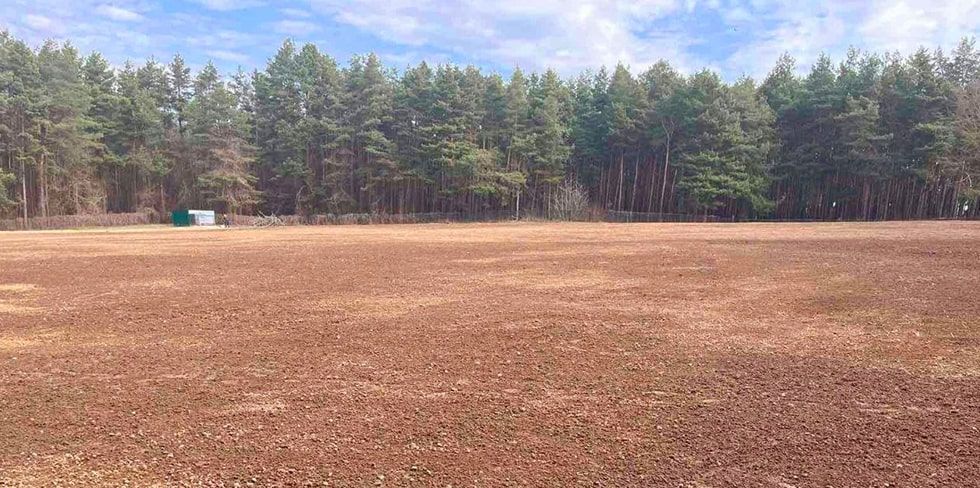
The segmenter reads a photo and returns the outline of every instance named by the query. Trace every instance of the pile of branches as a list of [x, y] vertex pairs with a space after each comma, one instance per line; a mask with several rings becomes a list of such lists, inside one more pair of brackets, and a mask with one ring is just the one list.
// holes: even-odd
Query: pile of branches
[[254, 220], [252, 224], [254, 227], [265, 228], [269, 227], [282, 226], [286, 225], [284, 221], [279, 217], [274, 214], [268, 215], [261, 214]]

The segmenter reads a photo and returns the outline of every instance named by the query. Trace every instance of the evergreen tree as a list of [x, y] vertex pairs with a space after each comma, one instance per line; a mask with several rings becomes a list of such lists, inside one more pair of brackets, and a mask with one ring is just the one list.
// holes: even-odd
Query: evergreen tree
[[977, 51], [975, 38], [963, 38], [953, 52], [953, 56], [949, 63], [948, 75], [949, 81], [958, 86], [966, 86], [980, 80], [980, 51]]
[[335, 61], [330, 57], [319, 52], [313, 44], [306, 44], [299, 53], [299, 64], [303, 118], [299, 132], [305, 144], [304, 155], [307, 181], [305, 185], [310, 191], [304, 204], [311, 211], [332, 211], [342, 206], [343, 197], [338, 198], [334, 195], [343, 195], [344, 186], [337, 183], [336, 172], [342, 164], [340, 154], [343, 118], [343, 89], [340, 74]]
[[400, 177], [397, 165], [393, 158], [394, 146], [389, 138], [391, 133], [393, 94], [392, 85], [377, 56], [371, 54], [365, 57], [354, 57], [346, 74], [347, 88], [347, 116], [345, 121], [347, 133], [342, 141], [346, 142], [352, 175], [351, 182], [351, 192], [359, 208], [375, 211], [389, 211], [392, 203], [385, 199], [386, 182]]
[[190, 69], [186, 65], [180, 54], [175, 54], [174, 58], [168, 66], [168, 75], [167, 86], [168, 90], [167, 99], [170, 110], [181, 134], [183, 134], [186, 117], [185, 113], [191, 94], [191, 80]]
[[879, 115], [877, 103], [865, 97], [856, 99], [849, 96], [845, 101], [844, 110], [835, 118], [841, 133], [840, 141], [841, 149], [837, 156], [837, 175], [849, 178], [860, 185], [861, 191], [860, 195], [850, 194], [845, 190], [837, 195], [832, 204], [837, 213], [847, 210], [845, 199], [849, 198], [853, 200], [859, 198], [859, 202], [852, 203], [860, 206], [861, 218], [866, 220], [871, 218], [871, 186], [879, 179], [886, 176], [884, 165], [886, 161], [889, 136], [880, 133]]
[[[626, 206], [627, 191], [624, 187], [626, 180], [626, 160], [628, 155], [636, 160], [635, 167], [638, 171], [641, 141], [645, 142], [643, 125], [645, 108], [641, 102], [646, 101], [641, 88], [625, 66], [621, 64], [616, 67], [611, 79], [608, 94], [610, 103], [609, 110], [610, 133], [607, 144], [613, 152], [618, 165], [612, 168], [618, 175], [614, 201], [616, 210], [633, 209], [633, 205]], [[634, 182], [638, 176], [634, 173]]]
[[[662, 154], [663, 166], [662, 172], [657, 169], [657, 158], [651, 158], [651, 172], [649, 194], [646, 211], [653, 212], [655, 202], [654, 195], [660, 193], [656, 205], [659, 213], [665, 212], [665, 207], [669, 176], [671, 169], [671, 154], [674, 147], [675, 138], [681, 125], [683, 113], [678, 110], [682, 108], [674, 94], [682, 87], [684, 80], [666, 61], [659, 61], [643, 74], [642, 83], [646, 92], [646, 112], [644, 116], [645, 129], [641, 135], [654, 152]], [[660, 179], [659, 187], [655, 183]]]
[[44, 96], [39, 100], [41, 112], [38, 119], [39, 153], [36, 159], [38, 178], [38, 212], [42, 217], [51, 214], [62, 214], [76, 211], [77, 198], [73, 198], [73, 182], [91, 180], [91, 163], [87, 159], [90, 140], [85, 129], [87, 122], [85, 117], [90, 101], [84, 86], [82, 71], [82, 60], [70, 43], [61, 46], [49, 41], [39, 50], [38, 59]]
[[564, 178], [564, 168], [571, 151], [567, 143], [567, 131], [562, 114], [562, 101], [564, 88], [554, 71], [547, 70], [541, 80], [539, 89], [534, 91], [532, 100], [530, 100], [530, 117], [528, 129], [529, 143], [526, 151], [527, 161], [527, 173], [532, 181], [532, 205], [541, 202], [550, 202], [551, 190], [558, 186]]
[[506, 88], [500, 75], [492, 74], [486, 78], [483, 101], [483, 118], [480, 124], [482, 128], [482, 135], [481, 146], [485, 149], [498, 148], [502, 147], [504, 141], [507, 112], [507, 101]]
[[[528, 85], [523, 73], [520, 69], [516, 67], [507, 86], [506, 95], [506, 106], [504, 124], [505, 172], [516, 172], [526, 175], [525, 168], [525, 161], [531, 149], [532, 142], [527, 131], [530, 124], [530, 106], [528, 100]], [[515, 189], [515, 215], [519, 219], [521, 210], [521, 196], [524, 186], [522, 181], [519, 187]]]
[[291, 214], [302, 210], [301, 202], [306, 191], [309, 167], [306, 163], [306, 138], [303, 130], [304, 122], [301, 71], [298, 53], [292, 41], [288, 40], [283, 43], [265, 71], [255, 77], [255, 143], [260, 149], [259, 156], [258, 183], [264, 190], [265, 202], [269, 211], [280, 214]]
[[821, 55], [805, 76], [797, 76], [794, 59], [785, 54], [760, 86], [746, 78], [727, 84], [707, 69], [685, 78], [663, 60], [636, 77], [624, 64], [563, 81], [555, 72], [526, 73], [516, 68], [508, 81], [470, 66], [420, 64], [397, 76], [372, 55], [354, 57], [345, 68], [310, 43], [299, 48], [287, 40], [261, 71], [238, 71], [226, 83], [210, 63], [194, 74], [178, 54], [165, 66], [151, 59], [113, 69], [98, 52], [83, 57], [68, 43], [47, 42], [34, 50], [8, 33], [0, 33], [0, 217], [38, 217], [60, 214], [154, 210], [163, 214], [173, 207], [208, 206], [227, 212], [323, 213], [370, 212], [489, 212], [507, 209], [515, 214], [548, 215], [556, 188], [584, 188], [591, 205], [612, 210], [685, 213], [702, 212], [743, 219], [770, 214], [777, 218], [864, 219], [947, 217], [975, 214], [978, 207], [975, 114], [980, 58], [973, 39], [964, 39], [950, 52], [920, 50], [906, 57], [850, 51], [838, 64]]
[[440, 201], [438, 206], [443, 210], [454, 210], [453, 205], [460, 201], [460, 197], [473, 173], [473, 166], [478, 146], [475, 141], [474, 132], [476, 122], [470, 111], [475, 107], [468, 99], [463, 86], [463, 75], [459, 68], [452, 66], [440, 66], [435, 77], [435, 102], [432, 108], [432, 125], [429, 129], [428, 143], [423, 148], [427, 156], [437, 164], [436, 174]]
[[765, 169], [771, 147], [772, 134], [771, 130], [772, 112], [757, 98], [751, 81], [743, 80], [731, 88], [720, 88], [717, 96], [713, 96], [697, 120], [697, 134], [691, 146], [697, 150], [690, 150], [681, 160], [686, 176], [679, 185], [697, 207], [706, 212], [727, 205], [730, 214], [740, 215], [749, 213], [764, 214], [770, 210], [770, 203], [765, 195], [768, 185]]
[[14, 182], [16, 178], [14, 174], [0, 169], [0, 211], [6, 210], [16, 205], [16, 200], [11, 196], [9, 188]]
[[394, 119], [392, 124], [398, 160], [400, 164], [399, 173], [403, 176], [405, 185], [399, 198], [399, 207], [417, 211], [422, 209], [431, 210], [424, 202], [427, 189], [438, 179], [438, 169], [427, 154], [425, 149], [433, 146], [432, 138], [433, 110], [435, 104], [434, 73], [428, 65], [424, 62], [405, 72], [395, 90], [393, 111]]
[[[42, 107], [38, 107], [42, 91], [42, 84], [37, 55], [21, 41], [14, 39], [6, 32], [0, 32], [0, 105], [0, 138], [3, 144], [4, 158], [7, 172], [15, 175], [20, 210], [19, 215], [26, 219], [36, 211], [36, 205], [32, 204], [28, 190], [34, 184], [28, 185], [28, 179], [33, 180], [36, 153], [40, 150], [39, 143], [37, 117]], [[10, 178], [5, 179], [9, 185]]]
[[193, 170], [196, 175], [196, 185], [201, 200], [195, 203], [209, 206], [219, 212], [233, 214], [249, 209], [258, 202], [259, 193], [253, 188], [256, 178], [249, 172], [254, 151], [246, 139], [248, 126], [246, 118], [240, 109], [238, 99], [222, 82], [214, 65], [209, 62], [194, 80], [194, 97], [187, 109], [188, 132], [194, 157]]
[[956, 91], [956, 112], [954, 120], [955, 136], [955, 146], [945, 155], [940, 167], [940, 174], [952, 182], [955, 205], [954, 216], [966, 215], [971, 216], [980, 215], [978, 208], [980, 201], [980, 79]]
[[93, 141], [90, 160], [98, 171], [115, 164], [116, 153], [108, 146], [119, 137], [118, 117], [116, 115], [121, 108], [122, 100], [116, 92], [116, 77], [106, 60], [99, 53], [95, 53], [86, 58], [83, 68], [83, 77], [86, 89], [90, 102], [86, 116], [90, 122], [87, 129]]
[[528, 144], [526, 134], [529, 123], [530, 111], [528, 100], [528, 89], [527, 82], [522, 71], [518, 68], [513, 72], [506, 91], [506, 101], [504, 127], [504, 144], [507, 149], [506, 166], [508, 170], [513, 167], [522, 168], [522, 161], [528, 149]]

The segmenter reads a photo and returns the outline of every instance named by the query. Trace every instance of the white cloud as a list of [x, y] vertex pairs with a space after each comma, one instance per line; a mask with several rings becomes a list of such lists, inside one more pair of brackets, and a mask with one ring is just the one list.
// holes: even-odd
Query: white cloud
[[674, 59], [685, 65], [694, 60], [692, 55], [682, 56], [693, 39], [673, 30], [650, 34], [645, 32], [648, 23], [663, 20], [675, 13], [682, 12], [685, 5], [678, 0], [593, 0], [585, 1], [557, 0], [503, 0], [496, 2], [473, 0], [446, 2], [435, 0], [313, 0], [314, 8], [339, 22], [359, 28], [391, 42], [411, 46], [416, 50], [431, 48], [452, 52], [462, 56], [498, 63], [505, 66], [519, 65], [531, 69], [554, 68], [567, 74], [598, 65], [613, 65], [621, 60], [638, 70], [662, 58]]
[[738, 8], [747, 8], [756, 22], [724, 64], [726, 71], [732, 74], [745, 73], [758, 77], [764, 76], [783, 52], [788, 52], [797, 59], [801, 70], [807, 70], [820, 53], [825, 53], [838, 60], [844, 56], [848, 48], [852, 46], [868, 51], [909, 53], [922, 46], [931, 49], [938, 46], [948, 48], [964, 36], [976, 35], [980, 26], [980, 0], [934, 0], [930, 1], [886, 0], [855, 1], [851, 0], [832, 0], [821, 2], [800, 2], [789, 0], [745, 0]]
[[[338, 58], [369, 50], [381, 51], [386, 61], [399, 67], [422, 60], [468, 62], [503, 71], [515, 66], [535, 70], [552, 67], [569, 76], [585, 69], [625, 62], [636, 72], [663, 57], [688, 74], [706, 66], [719, 68], [728, 80], [744, 73], [763, 78], [782, 52], [791, 52], [804, 72], [822, 51], [839, 61], [851, 45], [870, 51], [898, 51], [908, 54], [919, 46], [952, 48], [961, 36], [980, 34], [980, 0], [644, 0], [342, 0], [188, 0], [181, 3], [157, 0], [2, 0], [5, 8], [0, 9], [0, 25], [35, 47], [47, 39], [70, 40], [83, 51], [100, 50], [115, 63], [128, 59], [140, 60], [152, 55], [165, 59], [178, 51], [199, 64], [208, 55], [228, 63], [260, 62], [272, 54], [284, 35], [308, 40], [327, 39], [320, 45]], [[256, 7], [247, 15], [216, 13]]]
[[980, 0], [832, 0], [805, 2], [794, 0], [503, 0], [491, 3], [477, 0], [443, 1], [433, 0], [311, 0], [316, 11], [382, 39], [410, 48], [412, 52], [449, 52], [459, 57], [510, 67], [515, 65], [535, 69], [553, 67], [567, 74], [587, 68], [623, 62], [638, 70], [663, 57], [683, 71], [691, 72], [703, 66], [720, 66], [728, 79], [743, 74], [763, 77], [783, 52], [791, 52], [804, 70], [823, 52], [839, 59], [851, 45], [873, 51], [897, 50], [907, 53], [920, 46], [952, 46], [961, 36], [976, 34], [980, 25]]
[[436, 65], [449, 63], [453, 61], [449, 56], [443, 53], [437, 53], [413, 51], [398, 53], [380, 53], [379, 56], [386, 64], [393, 66], [400, 70], [410, 66], [414, 66], [419, 64], [424, 61], [430, 65]]
[[266, 39], [261, 35], [227, 29], [216, 29], [186, 37], [187, 44], [194, 48], [223, 49], [227, 49], [231, 48], [238, 49], [261, 44]]
[[210, 10], [223, 11], [229, 11], [257, 7], [265, 4], [265, 2], [261, 0], [196, 0], [197, 3]]
[[243, 53], [228, 50], [217, 49], [206, 51], [207, 55], [217, 60], [226, 61], [243, 65], [250, 65], [252, 61], [250, 57]]
[[294, 8], [282, 8], [278, 11], [285, 16], [289, 17], [300, 18], [308, 18], [312, 17], [312, 13], [302, 9]]
[[113, 5], [104, 4], [99, 6], [94, 10], [100, 15], [113, 20], [130, 22], [143, 20], [143, 16], [135, 11]]
[[53, 21], [49, 18], [45, 16], [33, 14], [29, 14], [24, 17], [24, 23], [29, 27], [33, 29], [40, 30], [46, 30], [50, 29], [53, 25]]
[[273, 29], [277, 32], [285, 35], [301, 37], [306, 36], [318, 30], [317, 24], [309, 21], [302, 20], [284, 19], [276, 22], [272, 24]]
[[762, 25], [753, 30], [747, 31], [740, 44], [724, 63], [727, 72], [736, 76], [744, 74], [759, 78], [763, 78], [775, 64], [781, 54], [788, 52], [796, 58], [801, 67], [808, 66], [823, 52], [833, 54], [839, 44], [848, 37], [848, 24], [843, 20], [846, 15], [833, 8], [812, 4], [806, 5], [796, 4], [792, 6], [784, 5], [769, 5]]
[[929, 2], [892, 1], [887, 2], [876, 0], [870, 8], [871, 12], [857, 30], [861, 38], [871, 45], [879, 49], [907, 52], [924, 45], [929, 46], [950, 44], [965, 35], [975, 33], [980, 24], [980, 1], [936, 0]]

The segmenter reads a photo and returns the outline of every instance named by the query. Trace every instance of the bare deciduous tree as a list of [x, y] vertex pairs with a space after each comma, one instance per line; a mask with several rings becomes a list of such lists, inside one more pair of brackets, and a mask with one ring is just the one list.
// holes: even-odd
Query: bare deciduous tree
[[572, 221], [586, 219], [589, 209], [589, 200], [588, 193], [584, 187], [574, 178], [568, 178], [553, 192], [551, 206], [552, 216], [555, 220]]

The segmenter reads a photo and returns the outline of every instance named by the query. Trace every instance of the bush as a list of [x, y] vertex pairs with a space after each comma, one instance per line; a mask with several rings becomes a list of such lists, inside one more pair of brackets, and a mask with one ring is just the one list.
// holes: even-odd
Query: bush
[[589, 201], [588, 192], [576, 179], [568, 178], [556, 190], [552, 195], [551, 210], [551, 218], [556, 220], [569, 221], [576, 221], [587, 220], [589, 213]]
[[67, 215], [29, 218], [26, 223], [23, 218], [4, 220], [0, 220], [0, 230], [40, 230], [63, 229], [90, 227], [104, 227], [153, 224], [159, 222], [159, 218], [156, 212], [140, 212], [136, 213]]

